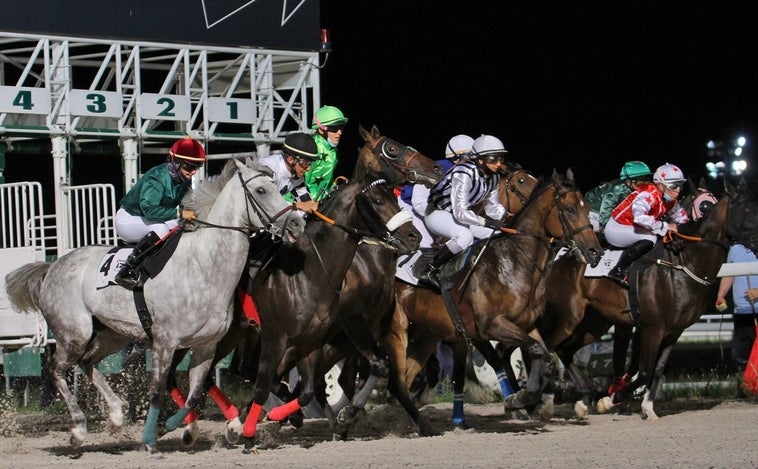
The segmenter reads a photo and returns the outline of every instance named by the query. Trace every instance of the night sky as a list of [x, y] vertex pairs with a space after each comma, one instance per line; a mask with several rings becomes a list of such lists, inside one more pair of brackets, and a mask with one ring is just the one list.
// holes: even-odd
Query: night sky
[[755, 63], [758, 58], [758, 16], [751, 2], [690, 1], [686, 2], [532, 2], [500, 1], [458, 2], [384, 0], [380, 1], [322, 0], [320, 25], [331, 30], [333, 50], [322, 73], [322, 103], [339, 106], [350, 119], [340, 147], [341, 173], [349, 174], [357, 149], [362, 143], [356, 127], [376, 125], [381, 132], [434, 158], [440, 158], [448, 138], [461, 132], [475, 137], [486, 132], [502, 139], [513, 160], [541, 175], [573, 168], [580, 187], [586, 189], [616, 176], [625, 160], [641, 159], [653, 168], [666, 162], [677, 164], [695, 180], [705, 175], [706, 143], [710, 138], [730, 143], [740, 134], [747, 137], [745, 152], [749, 161], [758, 147], [758, 99]]

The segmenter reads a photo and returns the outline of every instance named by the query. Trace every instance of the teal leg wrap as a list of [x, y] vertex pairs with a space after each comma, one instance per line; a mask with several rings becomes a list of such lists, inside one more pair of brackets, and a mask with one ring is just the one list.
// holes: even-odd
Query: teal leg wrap
[[185, 406], [177, 411], [174, 415], [169, 418], [166, 423], [166, 431], [172, 431], [178, 428], [182, 423], [184, 419], [189, 413], [191, 409]]
[[144, 444], [151, 445], [155, 445], [157, 441], [157, 426], [159, 415], [159, 409], [151, 405], [149, 408], [148, 414], [143, 432], [143, 436], [142, 440]]

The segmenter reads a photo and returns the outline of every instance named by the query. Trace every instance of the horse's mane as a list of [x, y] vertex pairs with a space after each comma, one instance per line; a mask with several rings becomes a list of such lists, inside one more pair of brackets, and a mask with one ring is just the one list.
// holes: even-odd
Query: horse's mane
[[[510, 219], [509, 224], [512, 226], [524, 213], [528, 211], [529, 206], [539, 199], [543, 192], [553, 186], [553, 177], [550, 178], [544, 178], [541, 174], [537, 180], [538, 182], [529, 196], [526, 202], [516, 215]], [[574, 189], [578, 190], [574, 183], [565, 176], [556, 174], [553, 176], [557, 177], [563, 187], [570, 190]]]
[[205, 217], [220, 193], [227, 183], [236, 172], [237, 168], [233, 160], [229, 159], [224, 166], [220, 174], [211, 176], [207, 179], [202, 181], [192, 190], [187, 193], [183, 200], [183, 206], [188, 209], [194, 210], [199, 219]]

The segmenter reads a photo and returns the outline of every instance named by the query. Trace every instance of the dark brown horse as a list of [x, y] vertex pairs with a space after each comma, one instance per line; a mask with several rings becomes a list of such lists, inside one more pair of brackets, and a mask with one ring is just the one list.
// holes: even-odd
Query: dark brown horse
[[[658, 419], [652, 404], [670, 351], [684, 330], [695, 322], [711, 305], [717, 286], [716, 273], [726, 258], [729, 242], [739, 242], [752, 249], [756, 248], [758, 237], [758, 206], [742, 183], [738, 188], [730, 187], [716, 205], [700, 220], [680, 227], [680, 235], [674, 235], [668, 242], [660, 243], [638, 263], [642, 269], [639, 274], [639, 323], [634, 339], [631, 368], [639, 370], [636, 378], [626, 386], [598, 402], [598, 411], [608, 411], [629, 400], [634, 390], [641, 385], [648, 385], [642, 405], [643, 418]], [[559, 357], [568, 361], [580, 344], [607, 331], [612, 323], [617, 333], [627, 337], [631, 334], [631, 316], [625, 312], [629, 309], [626, 290], [603, 278], [584, 278], [582, 269], [572, 270], [566, 261], [566, 269], [562, 271], [555, 269], [550, 275], [551, 286], [564, 288], [562, 300], [552, 297], [551, 307], [564, 307], [563, 317], [578, 317], [587, 308], [588, 313], [567, 338], [561, 342], [561, 335], [566, 336], [571, 326], [551, 335], [550, 343], [559, 344]], [[617, 363], [623, 363], [627, 347], [614, 347]], [[587, 402], [577, 403], [577, 412], [586, 411]], [[566, 305], [574, 309], [565, 312]], [[554, 267], [565, 265], [556, 262]]]
[[[528, 335], [542, 309], [544, 292], [543, 279], [545, 269], [552, 260], [553, 242], [569, 244], [588, 260], [595, 262], [601, 251], [597, 238], [588, 224], [588, 208], [569, 171], [565, 177], [555, 174], [533, 192], [524, 208], [515, 215], [509, 233], [492, 237], [486, 247], [486, 251], [469, 276], [459, 280], [450, 291], [452, 299], [459, 309], [466, 334], [475, 345], [494, 340], [508, 347], [527, 347], [535, 353], [534, 369], [526, 389], [509, 398], [506, 405], [515, 409], [522, 408], [538, 397], [544, 378], [540, 374], [544, 349], [539, 340]], [[397, 304], [391, 332], [386, 341], [394, 369], [394, 377], [406, 391], [416, 374], [421, 370], [439, 339], [452, 343], [457, 357], [465, 357], [466, 345], [447, 312], [442, 295], [435, 291], [398, 282], [396, 286]], [[454, 376], [456, 399], [453, 418], [455, 424], [464, 424], [462, 396], [465, 361], [456, 358]], [[413, 334], [412, 346], [408, 337]]]

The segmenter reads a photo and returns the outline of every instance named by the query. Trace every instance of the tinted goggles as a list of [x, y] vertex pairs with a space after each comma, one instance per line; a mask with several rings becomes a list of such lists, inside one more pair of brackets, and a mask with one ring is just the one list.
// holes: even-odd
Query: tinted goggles
[[185, 161], [181, 161], [180, 164], [180, 168], [188, 172], [195, 171], [199, 170], [202, 165], [203, 164], [198, 164]]
[[336, 133], [343, 130], [344, 129], [344, 125], [343, 124], [339, 124], [337, 125], [332, 125], [326, 126], [326, 130], [329, 132], [334, 133]]
[[296, 158], [295, 160], [302, 168], [307, 169], [312, 165], [312, 161], [307, 159], [301, 158]]
[[483, 158], [484, 162], [488, 164], [492, 164], [497, 162], [501, 163], [505, 163], [505, 156], [503, 155], [488, 155]]

